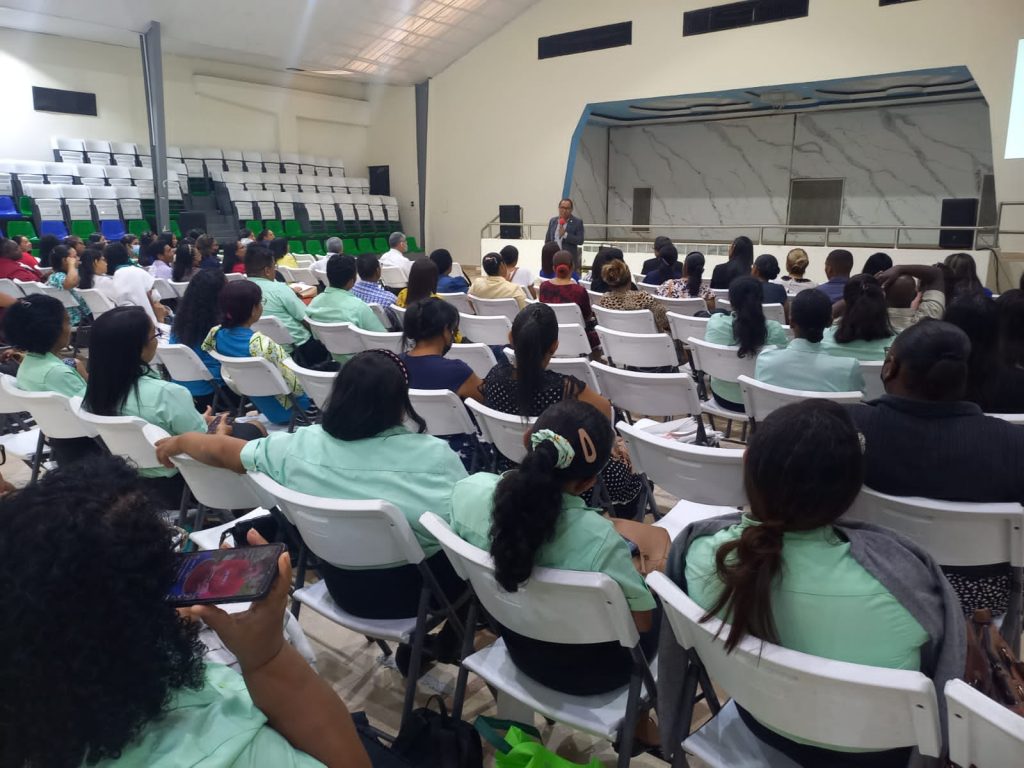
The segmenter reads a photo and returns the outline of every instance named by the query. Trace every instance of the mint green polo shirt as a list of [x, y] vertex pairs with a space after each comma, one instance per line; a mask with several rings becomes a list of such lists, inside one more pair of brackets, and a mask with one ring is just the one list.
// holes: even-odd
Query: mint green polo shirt
[[[929, 640], [926, 631], [883, 585], [851, 556], [849, 543], [841, 538], [831, 525], [808, 531], [784, 533], [781, 576], [773, 583], [771, 606], [781, 646], [820, 657], [859, 664], [896, 669], [920, 670], [921, 649]], [[715, 554], [722, 545], [739, 538], [744, 528], [759, 524], [745, 515], [741, 523], [692, 541], [686, 554], [685, 573], [688, 595], [703, 608], [710, 608], [719, 594], [721, 584], [716, 572]], [[786, 734], [782, 734], [801, 743], [811, 743]]]
[[100, 760], [95, 768], [178, 768], [182, 766], [201, 766], [205, 768], [250, 768], [254, 766], [273, 766], [277, 768], [323, 768], [323, 763], [291, 746], [285, 738], [268, 724], [265, 714], [255, 706], [241, 676], [225, 666], [207, 662], [204, 685], [198, 692], [184, 687], [172, 692], [169, 703], [160, 717], [148, 723], [136, 739], [125, 747], [120, 757]]
[[320, 424], [301, 428], [291, 434], [280, 432], [247, 443], [241, 451], [241, 461], [246, 470], [265, 473], [280, 484], [299, 492], [331, 499], [360, 500], [380, 499], [391, 503], [405, 515], [428, 558], [440, 550], [439, 543], [419, 524], [419, 517], [428, 510], [446, 520], [450, 519], [452, 490], [456, 482], [466, 477], [466, 471], [459, 457], [444, 440], [429, 435], [410, 432], [403, 426], [392, 427], [370, 438], [348, 441], [331, 437]]
[[282, 345], [290, 355], [295, 346], [304, 344], [310, 337], [310, 332], [303, 323], [308, 314], [306, 306], [291, 288], [285, 283], [263, 278], [249, 278], [258, 285], [262, 292], [262, 302], [265, 313], [278, 319], [288, 330], [295, 341], [295, 345]]
[[[130, 391], [122, 411], [122, 415], [135, 416], [163, 429], [171, 435], [179, 435], [189, 432], [207, 432], [207, 426], [204, 418], [196, 409], [190, 392], [179, 384], [162, 380], [154, 375], [142, 376], [138, 381], [138, 386]], [[139, 469], [139, 475], [143, 477], [167, 477], [176, 475], [179, 470], [172, 468], [156, 467]]]
[[881, 361], [885, 360], [886, 348], [891, 347], [895, 339], [895, 335], [881, 339], [869, 341], [857, 340], [841, 344], [834, 339], [838, 326], [835, 325], [825, 330], [821, 345], [828, 354], [836, 356], [852, 358], [861, 361]]
[[[369, 305], [349, 291], [340, 288], [328, 287], [325, 291], [314, 298], [308, 307], [307, 313], [309, 318], [317, 322], [332, 323], [341, 323], [346, 322], [366, 331], [383, 332], [387, 330], [379, 320]], [[340, 363], [344, 363], [354, 355], [350, 354], [333, 354], [333, 358]]]
[[[721, 345], [734, 346], [738, 343], [733, 332], [734, 315], [718, 313], [711, 315], [708, 321], [705, 336], [705, 341]], [[738, 383], [720, 380], [712, 377], [710, 381], [711, 389], [721, 397], [734, 403], [742, 403], [742, 396]], [[781, 324], [773, 320], [766, 320], [767, 335], [765, 345], [771, 345], [784, 348], [788, 345], [789, 340]]]
[[828, 355], [820, 344], [797, 338], [792, 340], [785, 349], [765, 349], [757, 356], [754, 379], [765, 383], [798, 390], [828, 392], [840, 392], [863, 391], [865, 385], [858, 361], [851, 358]]
[[[537, 551], [535, 566], [585, 572], [604, 573], [620, 585], [631, 611], [647, 611], [655, 608], [655, 601], [633, 563], [628, 546], [611, 523], [599, 510], [588, 508], [579, 496], [562, 494], [562, 511], [557, 520], [554, 535]], [[500, 476], [488, 473], [478, 473], [457, 483], [452, 497], [451, 524], [453, 531], [463, 539], [477, 547], [489, 551], [493, 498]]]
[[54, 392], [70, 397], [83, 396], [86, 389], [86, 382], [75, 369], [67, 365], [50, 352], [41, 354], [27, 352], [17, 372], [16, 381], [21, 389], [32, 392]]

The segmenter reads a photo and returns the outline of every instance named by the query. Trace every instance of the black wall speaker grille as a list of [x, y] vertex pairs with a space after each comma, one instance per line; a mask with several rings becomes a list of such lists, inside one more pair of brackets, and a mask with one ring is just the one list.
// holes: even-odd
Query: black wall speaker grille
[[39, 87], [32, 87], [33, 94], [34, 110], [40, 111], [97, 116], [96, 94], [92, 93], [71, 91]]
[[543, 59], [629, 45], [632, 41], [632, 22], [619, 23], [538, 38], [538, 58]]
[[[977, 225], [979, 200], [975, 198], [951, 198], [941, 200], [941, 210], [940, 227], [973, 227]], [[940, 248], [950, 249], [969, 250], [974, 248], [975, 238], [975, 232], [971, 230], [945, 230], [940, 230], [939, 242]]]
[[522, 208], [518, 205], [499, 205], [499, 237], [502, 239], [521, 239], [522, 235], [522, 230], [520, 225], [522, 221]]
[[747, 0], [739, 2], [705, 8], [684, 13], [683, 36], [697, 35], [808, 16], [809, 0]]

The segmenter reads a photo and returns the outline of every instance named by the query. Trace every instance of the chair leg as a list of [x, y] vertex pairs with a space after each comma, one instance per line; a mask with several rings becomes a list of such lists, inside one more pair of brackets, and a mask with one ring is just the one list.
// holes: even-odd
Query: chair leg
[[[293, 591], [299, 589], [304, 585], [306, 576], [308, 553], [305, 543], [300, 540], [298, 560], [296, 570], [295, 581], [293, 585]], [[298, 619], [302, 604], [293, 598], [291, 610], [293, 616]]]
[[30, 480], [30, 484], [34, 483], [37, 481], [40, 471], [42, 461], [43, 451], [45, 443], [45, 437], [40, 429], [35, 453], [33, 457], [32, 468], [32, 472]]
[[207, 507], [200, 503], [197, 508], [196, 517], [193, 526], [193, 531], [201, 531], [205, 523], [207, 511]]
[[421, 592], [417, 616], [417, 622], [413, 637], [405, 696], [403, 705], [400, 729], [408, 720], [413, 708], [417, 683], [421, 667], [423, 646], [426, 633], [426, 624], [429, 605], [430, 592], [425, 584]]
[[625, 717], [620, 728], [617, 747], [618, 755], [617, 768], [628, 768], [631, 760], [632, 751], [639, 711], [642, 683], [642, 676], [638, 670], [634, 670], [627, 697]]
[[467, 630], [463, 636], [463, 642], [460, 654], [460, 663], [453, 697], [452, 712], [453, 718], [457, 720], [461, 719], [469, 671], [461, 661], [473, 653], [478, 607], [475, 595], [470, 597], [470, 604], [466, 622]]
[[379, 639], [374, 640], [371, 638], [367, 638], [372, 642], [376, 642], [376, 643], [386, 658], [392, 656], [392, 651], [388, 643], [383, 640]]
[[1011, 585], [1007, 611], [1001, 627], [1001, 634], [1017, 657], [1020, 658], [1020, 643], [1022, 631], [1022, 608], [1024, 608], [1024, 568], [1011, 568]]
[[187, 515], [190, 502], [192, 499], [190, 488], [186, 484], [182, 494], [179, 510], [178, 523], [179, 527], [184, 528], [187, 522]]

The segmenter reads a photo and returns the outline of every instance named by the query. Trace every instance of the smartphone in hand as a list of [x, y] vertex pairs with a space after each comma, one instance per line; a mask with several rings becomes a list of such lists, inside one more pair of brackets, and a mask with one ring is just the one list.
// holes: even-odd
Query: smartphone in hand
[[167, 602], [176, 607], [203, 604], [246, 602], [261, 599], [267, 595], [278, 572], [278, 559], [285, 550], [285, 544], [277, 544], [230, 549], [207, 550], [176, 555], [177, 567], [175, 579], [166, 596]]

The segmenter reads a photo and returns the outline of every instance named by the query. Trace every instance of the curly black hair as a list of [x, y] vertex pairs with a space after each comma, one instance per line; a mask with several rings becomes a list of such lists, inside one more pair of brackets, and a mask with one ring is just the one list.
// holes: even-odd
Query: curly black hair
[[170, 531], [147, 498], [136, 472], [119, 458], [88, 458], [68, 469], [51, 471], [39, 482], [0, 500], [0, 608], [6, 624], [0, 635], [0, 688], [9, 694], [0, 699], [0, 766], [70, 768], [117, 756], [165, 709], [173, 690], [202, 687], [204, 671], [197, 627], [183, 619], [163, 600], [175, 574]]

